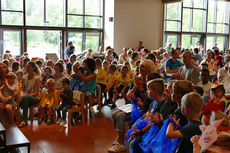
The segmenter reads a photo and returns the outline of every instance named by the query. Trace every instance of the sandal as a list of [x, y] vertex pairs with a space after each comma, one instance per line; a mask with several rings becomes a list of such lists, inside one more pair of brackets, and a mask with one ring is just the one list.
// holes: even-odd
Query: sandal
[[25, 121], [23, 121], [17, 126], [21, 128], [27, 126], [27, 122]]

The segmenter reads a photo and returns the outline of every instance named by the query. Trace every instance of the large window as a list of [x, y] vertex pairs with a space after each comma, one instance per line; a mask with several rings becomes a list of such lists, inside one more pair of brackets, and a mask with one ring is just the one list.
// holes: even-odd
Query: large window
[[219, 48], [223, 50], [227, 48], [228, 44], [227, 45], [229, 34], [229, 2], [210, 0], [183, 0], [183, 2], [175, 3], [165, 4], [164, 27], [164, 43], [165, 47], [168, 43], [172, 43], [175, 47], [181, 44], [183, 48], [192, 48], [196, 47], [196, 44], [199, 40], [205, 49], [211, 49], [216, 41]]
[[[103, 36], [103, 23], [104, 19], [103, 15], [104, 9], [103, 11], [104, 0], [0, 0], [0, 5], [1, 9], [0, 14], [0, 32], [1, 30], [0, 56], [3, 52], [3, 50], [11, 50], [14, 56], [20, 55], [23, 51], [27, 51], [34, 57], [39, 50], [40, 54], [43, 58], [46, 53], [57, 53], [58, 57], [63, 57], [63, 52], [65, 48], [66, 41], [72, 41], [76, 49], [76, 54], [90, 47], [95, 52], [97, 51], [102, 42], [101, 40]], [[7, 28], [7, 32], [3, 30]]]

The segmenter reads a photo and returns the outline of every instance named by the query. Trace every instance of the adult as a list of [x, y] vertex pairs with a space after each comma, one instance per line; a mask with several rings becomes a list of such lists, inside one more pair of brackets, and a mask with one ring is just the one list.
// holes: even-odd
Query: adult
[[170, 56], [171, 56], [172, 48], [172, 44], [170, 43], [168, 43], [167, 47], [164, 49], [167, 51], [169, 55]]
[[214, 51], [215, 61], [218, 67], [221, 68], [224, 66], [223, 62], [223, 58], [220, 54], [219, 49], [214, 49]]
[[191, 60], [192, 60], [192, 53], [189, 51], [185, 51], [182, 56], [183, 56], [183, 62], [184, 66], [181, 67], [179, 71], [179, 74], [177, 75], [173, 75], [173, 77], [177, 78], [175, 79], [183, 80], [187, 80], [192, 82], [196, 84], [197, 83], [201, 80], [199, 79], [200, 75], [198, 67], [193, 64]]
[[198, 48], [198, 52], [201, 56], [205, 56], [205, 50], [204, 50], [202, 45], [201, 44], [199, 40], [196, 44], [196, 47], [194, 48]]
[[217, 43], [215, 42], [213, 47], [212, 48], [213, 52], [216, 48], [217, 49], [219, 50], [218, 46], [217, 48]]
[[109, 61], [110, 63], [114, 60], [113, 53], [113, 49], [108, 49], [106, 52], [106, 54], [105, 59]]
[[[4, 63], [0, 63], [0, 75], [1, 73], [0, 78], [0, 87], [1, 87], [6, 83], [4, 83], [8, 72], [9, 72], [8, 68]], [[0, 97], [0, 117], [5, 107], [7, 99], [5, 99], [1, 94]]]
[[27, 125], [28, 113], [28, 108], [39, 103], [40, 102], [38, 97], [39, 95], [40, 85], [40, 81], [39, 72], [38, 68], [34, 62], [31, 61], [26, 64], [26, 68], [27, 74], [23, 76], [22, 83], [22, 99], [20, 105], [23, 110], [22, 119], [21, 124], [20, 122], [19, 127], [22, 127]]
[[144, 49], [143, 42], [142, 41], [138, 41], [138, 46], [136, 48], [137, 51], [142, 51], [140, 50]]
[[68, 41], [67, 46], [64, 52], [65, 56], [65, 59], [69, 59], [70, 56], [74, 53], [75, 47], [74, 47], [72, 42], [69, 42]]
[[164, 70], [165, 70], [166, 77], [166, 81], [168, 82], [173, 79], [170, 75], [171, 74], [178, 73], [180, 68], [180, 66], [181, 68], [183, 64], [178, 60], [177, 60], [179, 57], [179, 53], [178, 51], [173, 49], [171, 54], [171, 58], [166, 61], [165, 64]]
[[99, 48], [99, 51], [95, 53], [94, 52], [92, 56], [95, 58], [99, 58], [103, 60], [105, 56], [104, 50], [104, 46], [102, 44]]
[[123, 52], [124, 53], [120, 54], [119, 59], [119, 63], [122, 64], [128, 61], [128, 54], [127, 53], [128, 49], [127, 48], [123, 48]]
[[[135, 76], [134, 81], [131, 86], [131, 91], [127, 94], [129, 94], [129, 97], [135, 97], [144, 100], [147, 96], [146, 90], [147, 91], [146, 85], [147, 75], [151, 73], [155, 72], [155, 67], [153, 62], [149, 60], [145, 60], [140, 63], [140, 76]], [[117, 131], [118, 137], [117, 141], [116, 141], [112, 147], [108, 148], [108, 151], [111, 152], [121, 152], [126, 150], [126, 148], [124, 144], [125, 132], [126, 126], [126, 122], [129, 118], [130, 120], [130, 114], [126, 114], [126, 113], [120, 110], [115, 110], [112, 115], [113, 122], [114, 126], [114, 129]]]
[[218, 68], [214, 61], [213, 54], [211, 50], [208, 50], [206, 53], [206, 58], [205, 58], [200, 62], [200, 66], [201, 68], [202, 64], [206, 63], [208, 65], [208, 69], [210, 73], [210, 77], [213, 78], [215, 76], [216, 76], [218, 69]]

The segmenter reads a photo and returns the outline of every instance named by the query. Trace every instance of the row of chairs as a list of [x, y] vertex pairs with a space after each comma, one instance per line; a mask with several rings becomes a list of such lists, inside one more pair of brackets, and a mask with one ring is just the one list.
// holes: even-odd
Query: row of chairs
[[[91, 105], [92, 106], [94, 104], [98, 104], [98, 113], [101, 113], [101, 103], [102, 99], [101, 92], [101, 88], [98, 84], [97, 87], [97, 94], [91, 103], [89, 101], [85, 101], [85, 94], [83, 92], [77, 91], [73, 91], [73, 100], [76, 105], [69, 109], [68, 112], [68, 126], [71, 126], [71, 123], [74, 118], [74, 116], [73, 114], [78, 112], [79, 113], [81, 114], [81, 119], [83, 124], [85, 123], [88, 117], [89, 107], [87, 106]], [[39, 104], [35, 105], [30, 107], [29, 119], [31, 120], [31, 124], [33, 124], [34, 116], [34, 108], [39, 107]], [[56, 122], [56, 114], [53, 114], [53, 121]]]

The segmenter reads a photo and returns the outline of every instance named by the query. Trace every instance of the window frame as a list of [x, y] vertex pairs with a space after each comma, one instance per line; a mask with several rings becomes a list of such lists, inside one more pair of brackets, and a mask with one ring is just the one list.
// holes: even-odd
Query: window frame
[[[27, 30], [60, 30], [62, 33], [62, 37], [61, 44], [60, 49], [61, 47], [60, 53], [60, 57], [62, 58], [64, 57], [64, 53], [66, 41], [68, 41], [68, 31], [79, 31], [85, 33], [94, 31], [100, 33], [99, 44], [99, 46], [104, 44], [104, 32], [105, 12], [105, 0], [102, 0], [101, 9], [103, 10], [100, 10], [102, 14], [100, 15], [86, 15], [85, 12], [85, 7], [84, 7], [83, 6], [84, 12], [80, 15], [83, 16], [83, 27], [68, 27], [68, 15], [72, 15], [68, 13], [68, 0], [63, 0], [64, 13], [63, 22], [64, 22], [62, 27], [52, 26], [43, 26], [37, 25], [39, 26], [34, 26], [26, 25], [26, 0], [23, 0], [23, 9], [22, 11], [14, 10], [10, 10], [10, 12], [18, 12], [23, 13], [23, 24], [21, 25], [3, 25], [2, 22], [2, 12], [5, 11], [9, 11], [7, 10], [2, 10], [1, 4], [2, 6], [2, 0], [0, 0], [0, 32], [4, 29], [16, 30], [20, 30], [22, 31], [21, 36], [22, 34], [21, 45], [21, 54], [27, 51]], [[100, 28], [86, 28], [85, 25], [85, 18], [86, 16], [93, 17], [100, 17]], [[2, 50], [3, 48], [3, 44], [4, 43], [0, 44], [0, 49], [1, 47], [0, 54], [2, 55], [4, 51]], [[83, 36], [82, 40], [84, 45], [86, 40], [84, 36]], [[43, 14], [45, 15], [46, 13], [46, 8], [45, 10], [44, 8]], [[85, 6], [85, 1], [86, 0], [82, 0], [84, 4], [83, 5]], [[82, 51], [86, 50], [84, 49], [86, 48], [82, 47]], [[80, 14], [76, 14], [74, 15], [78, 15]], [[45, 18], [44, 16], [44, 20], [45, 22]], [[46, 0], [43, 1], [46, 2]], [[45, 4], [44, 7], [45, 8]]]
[[[190, 35], [191, 37], [195, 35], [200, 35], [202, 40], [203, 37], [203, 41], [202, 45], [205, 50], [207, 49], [207, 37], [210, 36], [214, 36], [215, 38], [219, 37], [223, 37], [225, 38], [224, 40], [226, 41], [224, 46], [223, 45], [223, 50], [224, 50], [229, 47], [229, 44], [227, 43], [226, 42], [229, 42], [229, 23], [220, 23], [223, 24], [228, 26], [228, 33], [220, 33], [208, 32], [207, 25], [208, 27], [208, 13], [209, 9], [208, 8], [209, 4], [209, 0], [204, 0], [203, 8], [193, 8], [194, 4], [194, 0], [190, 0], [191, 4], [190, 7], [184, 7], [184, 2], [179, 2], [181, 6], [179, 11], [177, 11], [182, 13], [179, 15], [178, 13], [178, 17], [180, 16], [181, 18], [180, 22], [181, 28], [180, 27], [179, 31], [166, 31], [167, 11], [167, 4], [164, 4], [164, 15], [163, 36], [164, 34], [163, 41], [163, 46], [167, 46], [166, 37], [169, 35], [178, 35], [178, 40], [177, 47], [179, 44], [183, 45], [182, 42], [182, 35]], [[191, 29], [192, 26], [193, 28], [193, 16], [192, 18], [193, 14], [190, 15], [190, 27], [189, 31], [184, 31], [183, 28], [183, 9], [191, 9], [189, 10], [193, 13], [193, 10], [201, 10], [206, 11], [203, 15], [203, 19], [205, 19], [202, 24], [203, 32], [193, 32]], [[228, 6], [226, 10], [225, 9], [226, 13], [225, 14], [230, 12], [230, 3], [228, 3]], [[226, 16], [228, 17], [225, 16], [225, 22], [227, 17], [228, 19], [229, 17], [228, 21], [230, 22], [230, 15]], [[217, 5], [215, 5], [214, 9], [215, 8], [217, 8]], [[219, 3], [217, 2], [215, 2], [215, 4]], [[219, 23], [215, 23], [215, 24], [219, 24]]]

